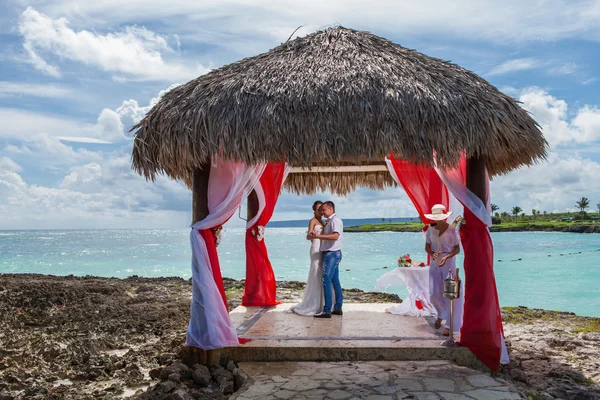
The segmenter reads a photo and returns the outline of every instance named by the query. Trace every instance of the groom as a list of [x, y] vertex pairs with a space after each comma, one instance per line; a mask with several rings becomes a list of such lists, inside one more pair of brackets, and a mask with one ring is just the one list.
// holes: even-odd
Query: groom
[[[326, 224], [323, 230], [322, 234], [311, 233], [311, 236], [321, 240], [320, 250], [323, 254], [323, 279], [324, 305], [323, 312], [314, 316], [316, 318], [331, 318], [331, 314], [338, 315], [342, 315], [342, 305], [343, 299], [342, 290], [339, 278], [339, 264], [342, 258], [342, 245], [343, 223], [341, 219], [335, 214], [335, 204], [331, 201], [327, 201], [321, 205], [322, 214], [327, 218]], [[331, 287], [333, 282], [335, 297], [335, 303], [333, 311], [331, 311], [332, 301]]]

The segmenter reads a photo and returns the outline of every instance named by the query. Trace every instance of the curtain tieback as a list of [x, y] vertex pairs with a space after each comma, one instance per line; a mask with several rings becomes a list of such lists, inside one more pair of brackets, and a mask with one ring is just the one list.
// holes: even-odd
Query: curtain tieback
[[263, 240], [266, 229], [264, 226], [259, 225], [254, 228], [251, 231], [252, 234], [258, 242], [262, 241]]

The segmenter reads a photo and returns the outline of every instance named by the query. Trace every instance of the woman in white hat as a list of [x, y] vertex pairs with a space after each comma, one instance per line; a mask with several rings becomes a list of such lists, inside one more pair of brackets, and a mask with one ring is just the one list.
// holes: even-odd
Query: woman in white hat
[[[460, 253], [460, 240], [455, 228], [446, 221], [452, 212], [446, 212], [446, 207], [440, 204], [432, 206], [432, 214], [425, 214], [426, 218], [432, 221], [426, 235], [426, 241], [425, 250], [431, 256], [430, 267], [430, 300], [437, 312], [437, 319], [435, 323], [435, 328], [439, 329], [445, 320], [443, 336], [449, 336], [449, 328], [450, 300], [443, 297], [444, 285], [443, 281], [449, 274], [453, 279], [456, 274], [456, 267], [455, 256]], [[463, 295], [459, 299], [455, 300], [453, 314], [454, 318], [453, 329], [458, 332], [462, 325]]]

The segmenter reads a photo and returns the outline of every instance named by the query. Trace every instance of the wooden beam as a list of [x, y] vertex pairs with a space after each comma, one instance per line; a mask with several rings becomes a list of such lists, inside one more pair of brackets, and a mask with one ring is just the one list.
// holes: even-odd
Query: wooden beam
[[290, 173], [336, 173], [334, 172], [343, 173], [350, 173], [373, 172], [379, 172], [388, 171], [387, 165], [383, 164], [378, 165], [349, 166], [315, 166], [310, 168], [304, 167], [295, 167], [291, 168]]
[[486, 186], [487, 188], [486, 175], [485, 158], [481, 157], [472, 157], [467, 159], [466, 168], [466, 184], [467, 188], [480, 198], [485, 205], [487, 202], [487, 193]]

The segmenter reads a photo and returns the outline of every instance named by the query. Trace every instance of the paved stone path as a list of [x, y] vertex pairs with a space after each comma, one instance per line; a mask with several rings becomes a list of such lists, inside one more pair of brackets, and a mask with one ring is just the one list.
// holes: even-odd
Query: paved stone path
[[397, 399], [450, 400], [472, 399], [487, 400], [520, 399], [519, 395], [509, 383], [474, 370], [458, 366], [446, 361], [404, 361], [400, 362], [383, 361], [379, 362], [298, 362], [240, 363], [240, 367], [250, 378], [248, 390], [236, 393], [231, 399], [241, 400], [250, 399], [272, 400], [303, 399], [330, 399], [334, 400], [351, 399], [393, 400]]

